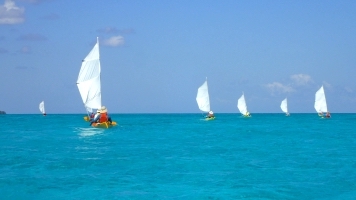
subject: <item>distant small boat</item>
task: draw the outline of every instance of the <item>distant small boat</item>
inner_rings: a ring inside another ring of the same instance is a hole
[[[244,95],[244,92],[241,97],[238,100],[237,108],[238,108],[240,112],[243,116],[244,117],[251,117],[251,115],[248,111],[247,106]]]
[[[281,106],[281,110],[287,115],[285,116],[289,116],[290,115],[288,111],[287,100],[287,98],[285,98],[281,103],[280,108]]]
[[[42,101],[39,105],[39,109],[41,113],[45,116],[46,116],[45,107],[44,101]]]
[[[197,95],[196,98],[197,103],[200,110],[207,113],[206,120],[211,120],[215,119],[215,117],[213,111],[210,110],[210,104],[208,88],[207,77],[206,80],[198,89]]]
[[[323,118],[330,118],[331,116],[327,108],[327,106],[325,94],[323,86],[316,92],[315,97],[315,102],[314,107],[319,116]]]

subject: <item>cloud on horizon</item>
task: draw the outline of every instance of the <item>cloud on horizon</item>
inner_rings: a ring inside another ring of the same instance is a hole
[[[293,88],[287,85],[283,85],[282,83],[276,82],[272,82],[274,83],[270,83],[263,86],[265,87],[273,93],[271,94],[278,93],[290,93],[296,91]]]
[[[48,39],[44,36],[39,34],[25,34],[27,35],[23,35],[17,38],[17,40],[28,41],[44,41]]]
[[[313,82],[312,78],[309,75],[305,74],[293,74],[295,75],[291,75],[290,79],[294,81],[293,82],[297,85],[307,85],[309,83]]]
[[[102,44],[106,46],[111,46],[115,47],[116,46],[120,46],[124,44],[124,37],[123,37],[119,35],[118,36],[114,36],[110,38],[103,41]]]
[[[26,9],[22,8],[16,6],[14,1],[12,0],[5,0],[4,5],[1,5],[0,8],[0,24],[18,24],[24,22],[25,20],[24,16],[25,10]]]

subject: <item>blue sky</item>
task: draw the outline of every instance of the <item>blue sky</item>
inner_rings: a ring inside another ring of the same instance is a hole
[[[35,0],[0,0],[0,73],[1,77],[0,92],[0,109],[12,114],[25,113],[39,113],[38,105],[44,99],[48,113],[85,113],[76,83],[82,60],[89,53],[99,36],[102,73],[102,101],[111,113],[200,113],[195,99],[198,87],[208,78],[211,107],[215,113],[237,113],[237,100],[244,92],[248,108],[251,113],[280,113],[280,102],[287,96],[290,113],[314,113],[314,94],[323,84],[325,91],[329,110],[333,113],[342,112],[356,112],[356,1],[322,1],[316,0],[300,1],[228,0],[222,1],[196,0],[168,1],[164,0],[150,1],[127,1],[109,0],[105,1]]]

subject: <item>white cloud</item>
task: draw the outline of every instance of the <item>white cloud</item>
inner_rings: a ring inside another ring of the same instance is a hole
[[[312,80],[310,76],[306,74],[296,74],[294,75],[293,75],[290,77],[294,82],[296,85],[306,85],[310,82],[312,82]]]
[[[296,91],[291,87],[286,85],[284,85],[278,82],[274,82],[272,83],[267,84],[264,86],[273,92],[271,93],[277,92],[284,93],[288,93]]]
[[[110,46],[119,46],[124,44],[124,39],[123,37],[119,35],[120,36],[114,36],[110,38],[103,41],[103,45]]]
[[[25,10],[24,8],[20,8],[16,6],[14,1],[12,0],[5,0],[4,5],[1,5],[0,8],[0,24],[16,24],[24,22],[24,14]]]

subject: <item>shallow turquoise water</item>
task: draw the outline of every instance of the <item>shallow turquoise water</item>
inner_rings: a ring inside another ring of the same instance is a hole
[[[92,128],[82,120],[82,115],[49,115],[45,117],[38,115],[0,115],[1,124],[0,131],[0,192],[2,199],[356,199],[356,114],[333,114],[331,119],[321,119],[315,114],[293,114],[289,117],[279,114],[255,114],[250,118],[241,118],[239,114],[217,114],[215,121],[204,121],[201,114],[119,114],[111,116],[120,126],[106,130]]]

